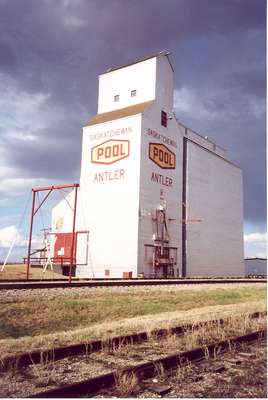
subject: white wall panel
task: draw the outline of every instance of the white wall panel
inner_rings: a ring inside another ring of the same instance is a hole
[[[155,226],[152,219],[159,204],[165,201],[167,206],[167,218],[172,220],[168,221],[168,228],[170,236],[170,246],[178,248],[177,253],[178,264],[175,268],[181,270],[181,211],[182,175],[182,142],[183,132],[179,129],[175,120],[168,120],[168,124],[167,128],[161,126],[161,108],[156,104],[144,113],[142,121],[141,148],[141,167],[140,190],[140,210],[139,233],[139,273],[143,273],[148,276],[151,267],[151,263],[145,261],[145,244],[153,244],[153,234],[155,230]],[[176,156],[176,169],[163,169],[154,163],[148,156],[149,148],[149,143],[154,143],[165,144]],[[157,182],[152,179],[152,173],[162,177]],[[167,184],[172,181],[171,185]]]
[[[158,57],[156,65],[156,101],[159,106],[162,107],[164,111],[168,111],[171,115],[173,108],[173,94],[174,82],[173,71],[167,57]]]
[[[66,194],[66,199],[67,200],[63,199],[53,208],[52,213],[52,231],[63,232],[68,232],[72,231],[73,221],[73,210],[69,207],[73,207],[74,203],[74,190],[72,190],[67,196]],[[68,207],[68,203],[71,205],[69,206]]]
[[[81,180],[82,202],[89,233],[89,256],[88,273],[94,276],[105,277],[105,270],[110,270],[110,277],[122,277],[124,272],[131,272],[136,276],[137,266],[137,246],[138,224],[140,147],[140,115],[84,128]],[[92,148],[108,141],[107,137],[99,135],[97,140],[95,134],[110,131],[120,129],[124,132],[117,140],[129,141],[129,156],[111,164],[100,164],[92,163],[91,154]]]
[[[150,101],[155,99],[156,73],[156,58],[152,58],[135,64],[106,73],[99,76],[98,113],[103,113],[117,109],[127,107],[136,104]],[[131,97],[131,90],[136,90],[136,97]],[[119,94],[119,101],[114,103],[114,96]]]

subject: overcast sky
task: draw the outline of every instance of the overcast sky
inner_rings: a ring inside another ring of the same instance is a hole
[[[82,127],[97,110],[97,93],[98,75],[110,67],[115,67],[162,50],[172,51],[171,59],[175,72],[174,108],[179,121],[228,149],[229,158],[243,169],[245,199],[244,203],[246,250],[246,255],[263,255],[264,251],[266,177],[265,173],[266,93],[266,0],[0,0],[0,239],[0,261],[12,236],[16,232],[31,186],[79,181]],[[21,243],[25,235],[26,224],[21,226]]]

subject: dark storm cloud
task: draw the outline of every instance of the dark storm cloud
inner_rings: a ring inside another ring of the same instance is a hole
[[[14,146],[14,140],[9,140],[9,146],[14,148],[10,158],[14,166],[24,171],[27,177],[32,178],[39,177],[43,177],[52,181],[62,179],[60,180],[70,181],[77,180],[80,174],[79,167],[80,167],[81,147],[81,135],[77,134],[72,138],[62,135],[62,132],[68,132],[68,129],[74,132],[78,132],[79,130],[75,125],[73,129],[68,125],[64,124],[59,127],[55,126],[54,125],[52,133],[45,130],[41,130],[38,135],[43,138],[37,142],[35,141],[29,142],[21,142],[19,146]],[[31,159],[29,160],[28,155],[30,154]]]
[[[86,121],[96,112],[98,75],[110,67],[119,65],[164,49],[171,50],[177,91],[186,88],[199,102],[204,112],[196,113],[195,109],[184,113],[178,108],[179,117],[185,124],[210,137],[229,149],[232,160],[241,165],[244,171],[246,203],[246,219],[259,221],[264,217],[265,209],[262,202],[265,197],[264,180],[264,151],[265,133],[263,103],[265,96],[265,27],[266,1],[257,0],[135,0],[56,0],[0,0],[0,72],[10,89],[9,78],[13,83],[14,95],[9,93],[10,113],[14,112],[12,102],[15,98],[18,105],[21,98],[29,102],[29,108],[36,109],[37,118],[33,122],[33,115],[29,112],[29,121],[23,121],[23,114],[17,104],[13,122],[5,115],[4,121],[9,120],[8,131],[0,120],[1,143],[8,149],[8,161],[24,177],[47,178],[53,181],[79,180],[81,144],[81,130]],[[19,140],[19,136],[28,133],[34,136],[35,140]]]

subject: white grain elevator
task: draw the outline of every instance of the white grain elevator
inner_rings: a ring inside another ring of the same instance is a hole
[[[78,195],[76,254],[76,273],[77,277],[98,278],[193,276],[244,276],[243,251],[243,198],[241,170],[227,159],[225,150],[181,124],[173,113],[173,69],[167,53],[161,52],[151,57],[113,69],[99,76],[98,112],[83,129],[83,136],[80,187]],[[54,257],[66,253],[63,238],[71,233],[72,215],[63,199],[52,211],[52,229],[55,233]],[[73,192],[68,197],[69,203],[73,202]]]

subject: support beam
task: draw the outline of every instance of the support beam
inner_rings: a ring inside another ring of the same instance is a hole
[[[70,188],[79,187],[79,184],[66,184],[64,185],[55,185],[44,187],[33,188],[32,190],[35,191],[42,191],[58,189]]]
[[[75,239],[76,235],[75,234],[76,213],[77,205],[77,194],[78,186],[75,186],[75,194],[74,205],[73,220],[72,239],[71,256],[69,272],[69,283],[71,283],[72,272],[74,264],[74,248],[76,240]]]
[[[36,190],[35,192],[32,188],[32,208],[31,213],[30,228],[28,246],[27,264],[27,269],[26,278],[28,281],[29,277],[30,259],[31,251],[32,233],[33,227],[33,223],[35,212],[34,214],[35,206],[35,202]]]
[[[32,188],[32,206],[30,224],[30,228],[28,245],[27,266],[27,271],[26,275],[27,281],[29,278],[30,259],[31,253],[32,233],[33,229],[34,217],[48,197],[53,190],[68,188],[75,188],[75,204],[74,208],[73,227],[73,234],[72,241],[71,258],[70,263],[69,280],[71,283],[71,273],[74,263],[73,259],[74,257],[75,234],[76,209],[77,205],[77,190],[80,184],[74,183],[75,184],[52,185],[52,186]],[[50,191],[45,196],[41,203],[39,205],[35,211],[35,201],[36,193],[40,191]]]

